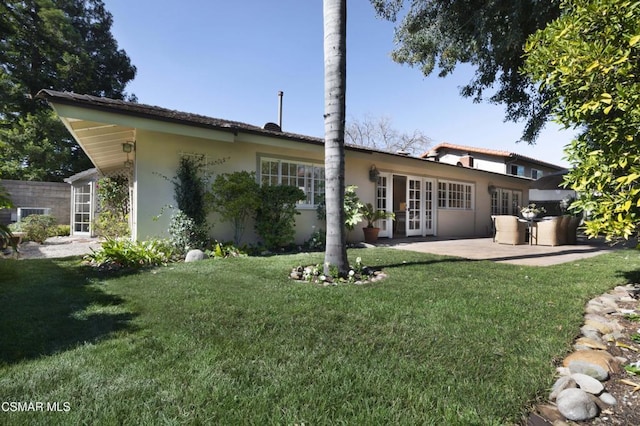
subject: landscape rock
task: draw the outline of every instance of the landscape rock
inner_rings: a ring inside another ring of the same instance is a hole
[[[571,389],[566,389],[559,394],[557,400],[557,407],[561,414],[569,420],[578,421],[585,421],[596,417],[598,413],[598,407],[588,394],[584,390],[573,388]]]
[[[614,396],[607,392],[603,392],[599,397],[601,401],[608,405],[612,406],[617,404],[617,400]]]
[[[202,251],[198,249],[193,249],[195,250],[190,250],[187,254],[185,258],[185,262],[192,262],[199,261],[203,260],[207,258],[206,254]]]
[[[582,350],[573,353],[566,357],[563,362],[564,366],[569,368],[572,373],[582,373],[590,376],[598,380],[603,381],[608,380],[609,374],[617,370],[617,360],[609,353],[605,351],[593,350]]]
[[[598,340],[601,338],[602,334],[596,329],[595,328],[584,325],[583,325],[580,330],[583,336],[594,340]]]
[[[604,344],[600,338],[595,339],[587,337],[581,337],[576,340],[574,346],[577,350],[588,349],[593,349],[606,350],[608,347]]]
[[[570,376],[563,376],[558,379],[554,384],[551,391],[549,398],[551,400],[555,400],[559,394],[561,392],[566,389],[571,388],[575,388],[577,385],[574,379]]]
[[[603,384],[598,380],[590,376],[584,374],[578,373],[574,373],[570,377],[579,387],[581,389],[588,393],[595,395],[599,395],[604,389]]]

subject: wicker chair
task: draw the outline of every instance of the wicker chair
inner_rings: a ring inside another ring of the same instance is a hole
[[[501,244],[509,244],[513,245],[524,244],[527,225],[526,222],[519,221],[517,216],[499,215],[494,216],[495,232],[496,230],[495,241]]]
[[[562,222],[562,217],[552,217],[536,223],[536,229],[535,227],[536,237],[536,241],[538,245],[545,245],[554,246],[559,245],[561,240],[559,234]]]
[[[581,220],[580,217],[574,216],[572,216],[569,222],[567,229],[567,244],[575,245],[577,242],[577,229],[579,225]]]

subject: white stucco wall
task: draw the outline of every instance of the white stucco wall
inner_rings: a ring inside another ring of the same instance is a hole
[[[139,130],[136,143],[136,179],[137,197],[135,205],[135,219],[137,226],[137,239],[143,240],[150,237],[166,237],[172,211],[168,210],[155,220],[168,205],[175,205],[172,184],[161,176],[174,177],[181,153],[194,153],[207,155],[210,161],[228,157],[224,163],[213,167],[213,172],[221,173],[243,170],[258,172],[260,156],[323,163],[324,147],[316,145],[252,135],[239,135],[234,143]],[[521,179],[428,161],[376,153],[347,151],[345,184],[358,186],[357,193],[363,203],[369,202],[375,205],[376,187],[369,179],[369,170],[373,164],[382,173],[388,173],[392,176],[411,176],[434,179],[435,234],[442,237],[485,236],[490,233],[490,199],[487,187],[491,185],[519,190],[527,197],[529,182]],[[440,179],[474,184],[474,210],[441,209],[437,207],[437,183]],[[296,219],[296,243],[300,244],[308,239],[315,229],[324,228],[325,224],[317,219],[315,209],[301,209]],[[213,225],[211,236],[221,241],[232,240],[233,230],[230,224],[221,222],[214,214],[208,218]],[[258,240],[252,223],[248,223],[243,239],[248,242]],[[348,235],[350,241],[363,241],[361,228],[367,224],[362,223]]]

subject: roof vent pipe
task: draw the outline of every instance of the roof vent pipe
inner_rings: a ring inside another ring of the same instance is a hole
[[[283,99],[283,91],[279,91],[278,94],[279,101],[278,102],[278,124],[281,130],[282,128],[282,119]]]

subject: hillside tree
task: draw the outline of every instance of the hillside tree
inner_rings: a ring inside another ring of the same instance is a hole
[[[527,38],[559,16],[559,0],[411,0],[370,0],[380,16],[395,22],[402,16],[396,27],[395,40],[397,47],[392,53],[393,60],[399,63],[418,67],[426,77],[438,68],[438,76],[444,77],[451,74],[459,64],[468,64],[476,71],[470,82],[461,88],[461,95],[472,98],[477,102],[487,100],[492,103],[505,105],[505,119],[517,122],[526,121],[521,139],[533,143],[547,121],[550,112],[546,102],[550,95],[546,90],[538,91],[537,86],[528,76],[519,71],[524,64],[524,49]]]
[[[119,48],[111,32],[113,17],[106,9],[102,0],[12,0],[0,3],[0,155],[3,160],[0,166],[0,178],[10,179],[60,181],[66,177],[90,167],[90,161],[47,105],[35,99],[35,95],[43,88],[121,99],[126,99],[125,86],[135,77],[136,71],[125,51]],[[136,100],[132,95],[128,100]]]
[[[392,119],[387,116],[374,117],[367,114],[363,119],[353,118],[346,122],[345,137],[345,143],[394,153],[399,152],[407,152],[416,156],[425,152],[431,143],[431,139],[421,131],[417,129],[410,133],[397,130],[393,125]]]

